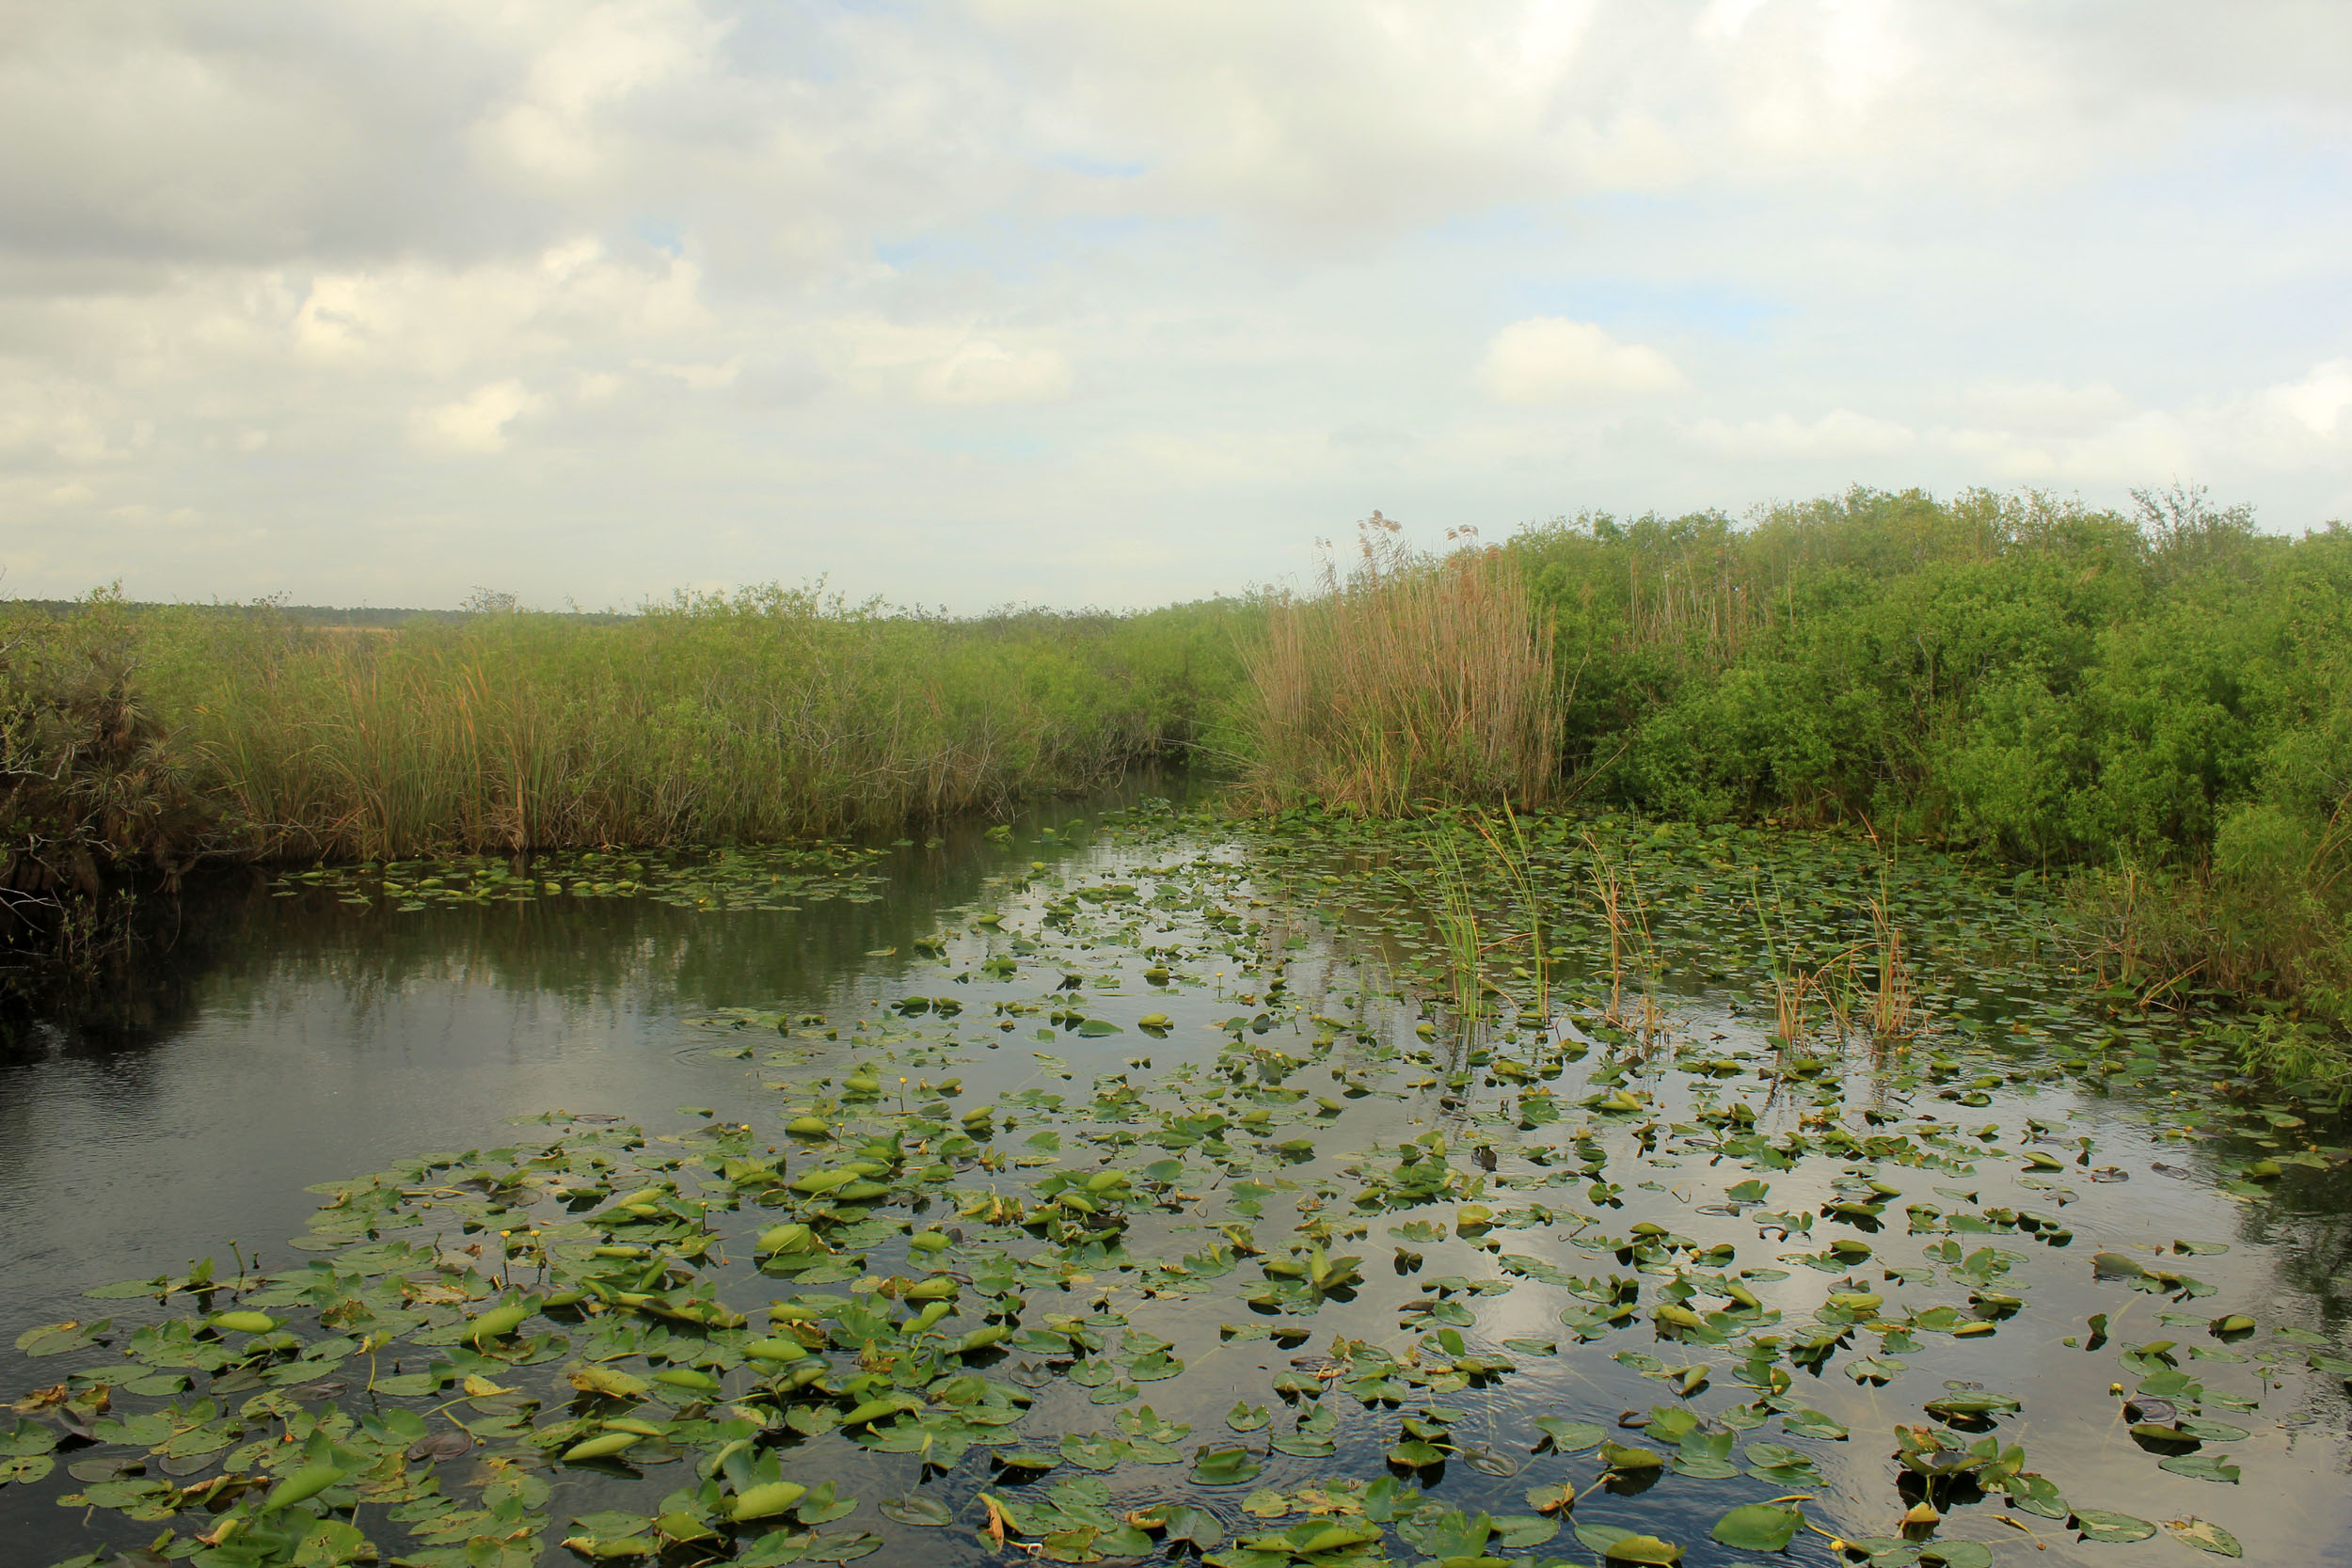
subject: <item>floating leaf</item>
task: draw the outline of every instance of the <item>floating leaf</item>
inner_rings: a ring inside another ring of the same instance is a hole
[[[944,1527],[953,1523],[953,1514],[946,1506],[935,1498],[922,1496],[908,1496],[884,1498],[877,1504],[877,1510],[883,1517],[904,1525],[930,1528]]]
[[[2129,1514],[2095,1510],[2077,1510],[2073,1518],[2074,1525],[2085,1538],[2106,1543],[2127,1544],[2151,1538],[2157,1531],[2154,1524]]]
[[[1800,1510],[1773,1503],[1756,1503],[1736,1508],[1724,1515],[1709,1531],[1712,1540],[1736,1549],[1776,1552],[1786,1547],[1805,1522]]]
[[[2229,1456],[2202,1453],[2173,1454],[2159,1461],[2159,1467],[2171,1473],[2202,1481],[2235,1485],[2241,1477],[2240,1467],[2229,1462]]]
[[[2236,1537],[2223,1527],[2192,1515],[2188,1519],[2168,1522],[2166,1528],[2176,1540],[2203,1552],[2232,1558],[2242,1558],[2243,1550]]]
[[[1190,1477],[1198,1485],[1219,1487],[1245,1484],[1262,1473],[1263,1465],[1250,1450],[1239,1447],[1205,1448],[1198,1452]]]

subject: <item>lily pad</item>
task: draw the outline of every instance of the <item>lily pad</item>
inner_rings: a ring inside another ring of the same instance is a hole
[[[1777,1552],[1786,1547],[1804,1523],[1802,1511],[1776,1503],[1756,1503],[1736,1508],[1724,1515],[1709,1531],[1712,1540],[1736,1549]]]

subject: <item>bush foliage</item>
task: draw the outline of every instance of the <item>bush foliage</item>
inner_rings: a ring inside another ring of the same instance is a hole
[[[2141,496],[2133,517],[2031,495],[1968,493],[1954,499],[1859,490],[1774,511],[1744,528],[1717,514],[1626,521],[1597,514],[1525,532],[1513,542],[1555,639],[1555,663],[1579,673],[1561,760],[1572,790],[1667,817],[1858,823],[1883,836],[1974,847],[2015,861],[2074,870],[2087,929],[2103,932],[2092,958],[2144,988],[2209,989],[2278,998],[2286,1022],[2352,1028],[2352,533],[2339,524],[2296,538],[2258,532],[2244,509],[2216,510],[2194,491]]]

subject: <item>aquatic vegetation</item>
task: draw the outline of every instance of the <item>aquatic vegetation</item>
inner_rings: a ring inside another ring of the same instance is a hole
[[[518,866],[504,857],[472,856],[315,867],[280,873],[278,896],[295,896],[305,887],[331,889],[346,903],[366,907],[383,904],[403,911],[455,905],[532,902],[546,898],[646,898],[694,909],[790,911],[827,901],[871,902],[880,897],[874,862],[887,851],[880,847],[821,841],[670,851],[564,851],[537,857]]]
[[[291,1262],[200,1262],[95,1288],[90,1314],[18,1336],[35,1370],[0,1435],[0,1477],[95,1519],[82,1568],[126,1545],[204,1565],[589,1561],[834,1563],[891,1550],[1088,1561],[1196,1554],[1216,1568],[1482,1560],[1732,1563],[1809,1540],[1839,1560],[1984,1568],[2010,1543],[2173,1541],[2226,1557],[2265,1540],[2263,1474],[2352,1373],[2337,1339],[2227,1270],[2232,1248],[2109,1196],[2187,1160],[2249,1205],[2343,1159],[2294,1108],[2243,1090],[2183,1101],[2165,1086],[2227,1073],[2226,1047],[2090,996],[2004,943],[2026,891],[1922,851],[1893,871],[1867,847],[1833,838],[1520,816],[1510,858],[1482,857],[1478,822],[1390,824],[1302,811],[1256,828],[1149,809],[1106,819],[1094,853],[1022,877],[919,942],[887,1006],[712,1011],[694,1037],[746,1064],[739,1090],[706,1107],[548,1110],[496,1148],[436,1152],[326,1185]],[[1882,1053],[1776,1049],[1750,886],[1768,873],[1787,887],[1772,940],[1836,949],[1890,919],[1911,935],[1919,1030]],[[1608,1016],[1618,932],[1598,919],[1545,918],[1546,971],[1499,961],[1469,1028],[1442,1037],[1422,1015],[1451,990],[1456,950],[1432,918],[1430,864],[1450,851],[1457,907],[1500,930],[1528,900],[1566,911],[1601,858],[1642,887],[1660,1022],[1643,1039]],[[603,895],[689,899],[692,868],[621,863]],[[836,848],[774,873],[855,889],[864,860]],[[385,866],[347,883],[396,919],[415,868]],[[2127,1463],[2089,1448],[2071,1420],[2086,1405],[2115,1425]],[[484,866],[449,900],[505,897]],[[765,897],[757,859],[725,894]]]

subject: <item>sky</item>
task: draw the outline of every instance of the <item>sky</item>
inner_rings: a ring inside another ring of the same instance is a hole
[[[1851,486],[2035,488],[2120,506],[2133,488],[2193,483],[2291,532],[2352,512],[2352,5],[2290,0],[0,0],[0,595],[63,596],[119,580],[133,597],[446,607],[485,587],[550,609],[781,579],[968,612],[1008,603],[1120,609],[1294,579],[1375,507],[1427,543],[1466,526],[1490,540],[1564,514],[1753,508]]]

